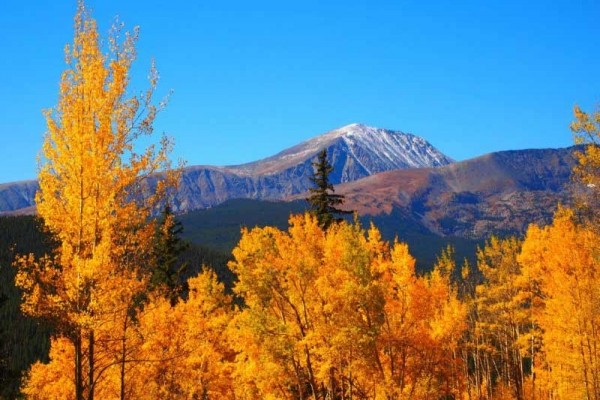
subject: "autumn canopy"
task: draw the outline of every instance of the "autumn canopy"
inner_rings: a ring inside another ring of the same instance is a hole
[[[153,133],[153,121],[165,102],[153,103],[158,74],[151,66],[148,90],[134,97],[129,88],[131,66],[136,57],[137,28],[126,34],[118,24],[103,43],[88,9],[81,1],[75,19],[75,40],[66,50],[67,69],[61,77],[58,106],[46,112],[47,130],[40,159],[39,190],[36,199],[38,215],[57,246],[43,258],[25,254],[17,258],[16,286],[23,291],[22,312],[49,322],[54,329],[48,363],[36,362],[22,379],[22,395],[32,399],[349,399],[600,399],[600,240],[594,203],[588,197],[584,207],[561,208],[550,226],[531,226],[524,239],[491,237],[477,253],[477,265],[456,265],[451,247],[444,251],[431,271],[419,273],[407,246],[398,240],[388,244],[376,227],[309,214],[290,216],[288,230],[265,226],[243,230],[228,267],[238,277],[232,292],[227,292],[209,267],[182,285],[177,274],[177,223],[168,206],[169,195],[177,183],[178,171],[170,168],[168,156],[172,144],[168,137],[140,152],[137,139]],[[598,148],[590,143],[575,171],[584,184],[597,182]],[[600,114],[588,115],[577,108],[574,131],[595,138]],[[341,201],[325,178],[314,202],[330,214]],[[331,168],[324,156],[320,159],[321,173]]]

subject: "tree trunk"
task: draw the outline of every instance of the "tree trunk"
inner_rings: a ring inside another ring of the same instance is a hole
[[[120,379],[120,399],[125,400],[125,388],[126,376],[125,378],[126,372],[126,353],[127,347],[126,343],[128,324],[128,316],[126,312],[123,324],[123,331],[121,351]]]
[[[74,342],[75,352],[75,396],[76,400],[83,400],[83,385],[82,362],[81,335],[80,332],[77,332]]]
[[[94,400],[94,361],[95,363],[94,356],[94,332],[92,329],[89,333],[88,353],[88,364],[89,368],[88,373],[88,400]]]

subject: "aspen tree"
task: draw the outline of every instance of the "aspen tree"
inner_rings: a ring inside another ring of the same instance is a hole
[[[532,334],[532,320],[530,310],[530,296],[527,286],[523,284],[521,265],[516,261],[521,249],[521,243],[515,238],[499,239],[493,236],[477,253],[477,265],[484,278],[484,282],[476,288],[477,321],[475,328],[477,337],[481,340],[479,351],[480,358],[474,361],[477,366],[484,366],[480,371],[482,380],[489,382],[495,381],[508,390],[519,400],[524,398],[524,383],[526,379],[525,363],[529,364],[530,351],[529,340]]]
[[[466,309],[458,299],[448,272],[448,265],[440,266],[427,277],[417,277],[414,270],[415,262],[404,243],[395,243],[392,247],[382,239],[378,230],[372,226],[367,232],[357,224],[342,222],[322,229],[316,217],[307,215],[290,217],[290,227],[287,232],[271,227],[244,230],[230,266],[239,278],[235,291],[245,299],[246,307],[234,321],[238,353],[235,373],[237,398],[294,399],[432,399],[444,396],[460,396],[463,391],[461,358],[457,356],[458,344],[465,328]]]
[[[590,227],[596,229],[600,220],[600,197],[598,195],[600,188],[600,110],[589,113],[582,110],[579,106],[575,106],[573,111],[575,119],[570,126],[574,136],[575,143],[581,145],[585,145],[584,150],[575,153],[578,162],[573,169],[573,173],[575,200],[575,204],[580,218],[585,222],[589,222]]]
[[[204,271],[199,275],[189,280],[188,297],[172,305],[169,299],[156,294],[138,314],[138,332],[143,343],[135,357],[140,361],[132,365],[135,370],[132,386],[132,399],[224,399],[234,399],[234,388],[231,376],[234,355],[227,339],[227,327],[233,314],[230,296],[225,295],[223,285],[217,282],[216,275],[211,271]]]
[[[135,144],[138,137],[152,134],[154,119],[164,103],[156,107],[151,101],[159,77],[155,69],[151,67],[149,89],[138,96],[130,96],[127,90],[130,79],[130,68],[136,57],[135,45],[138,37],[138,29],[121,37],[121,25],[114,26],[107,44],[109,55],[104,54],[96,23],[81,0],[75,18],[74,43],[65,49],[68,68],[62,75],[57,108],[45,111],[47,128],[40,160],[39,179],[40,189],[36,196],[37,210],[48,231],[55,236],[59,244],[54,253],[38,259],[30,255],[17,260],[18,271],[16,283],[24,292],[22,310],[28,314],[54,321],[58,338],[52,343],[64,345],[65,339],[73,345],[72,360],[73,398],[93,400],[97,386],[109,369],[120,366],[123,372],[120,398],[124,396],[125,376],[132,311],[139,296],[147,287],[148,273],[145,269],[149,259],[154,228],[149,218],[175,177],[169,170],[167,155],[171,147],[170,139],[163,138],[159,147],[151,146],[141,153],[136,153]],[[160,170],[165,170],[164,179],[157,182],[151,195],[146,177]],[[29,382],[37,382],[36,374],[44,367],[38,366],[30,371]],[[115,354],[115,343],[120,343],[119,352]]]
[[[573,211],[560,209],[551,226],[543,228],[532,226],[528,231],[519,260],[528,273],[539,277],[542,304],[534,309],[534,317],[542,332],[544,360],[544,387],[539,387],[552,398],[563,399],[579,398],[600,399],[600,264],[598,260],[598,234],[593,230],[573,222]]]

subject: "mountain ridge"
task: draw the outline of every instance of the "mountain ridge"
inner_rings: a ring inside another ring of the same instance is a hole
[[[531,222],[544,225],[550,222],[559,203],[566,205],[572,204],[570,175],[576,160],[573,154],[581,148],[575,146],[561,149],[534,149],[502,151],[438,167],[386,171],[335,186],[336,193],[345,196],[345,208],[357,211],[362,219],[374,221],[390,238],[406,230],[428,236],[464,238],[470,240],[485,240],[490,234],[505,235],[523,235]],[[217,205],[235,198],[219,195],[232,193],[214,187],[206,192],[214,198],[196,197],[193,185],[200,183],[208,184],[221,183],[227,190],[236,185],[246,190],[257,182],[250,178],[228,175],[218,171],[199,168],[196,172],[211,178],[196,180],[190,171],[184,175],[179,194],[181,199],[198,199]],[[262,199],[249,195],[238,199],[263,200],[284,200],[289,201],[306,198],[306,191],[286,196],[282,199]],[[33,212],[32,208],[23,208],[9,213],[18,214]],[[266,175],[260,179],[287,179],[281,176],[275,177]],[[284,193],[279,187],[272,188],[278,196]],[[203,209],[185,204],[187,209]],[[30,187],[36,182],[28,181]],[[266,188],[254,187],[258,191]]]
[[[523,234],[530,223],[549,224],[559,203],[567,205],[572,203],[570,175],[576,161],[574,154],[580,147],[574,146],[570,148],[514,150],[491,153],[482,156],[436,168],[388,171],[336,186],[336,193],[346,196],[345,206],[363,215],[379,216],[396,211],[438,235],[483,238],[493,232],[500,234]]]
[[[311,187],[312,163],[318,152],[325,148],[334,170],[330,177],[331,183],[336,184],[351,181],[380,172],[401,168],[408,168],[445,165],[453,161],[423,139],[417,136],[399,131],[371,127],[361,124],[350,124],[307,140],[264,159],[244,164],[229,166],[209,166],[197,165],[184,168],[180,187],[175,195],[172,206],[179,213],[213,206],[233,198],[268,199],[283,199],[291,195],[306,191]],[[35,181],[26,181],[0,186],[0,212],[12,212],[34,206]]]

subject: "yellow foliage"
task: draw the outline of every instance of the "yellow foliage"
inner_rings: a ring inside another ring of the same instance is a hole
[[[593,230],[573,223],[573,213],[565,209],[557,215],[552,225],[544,228],[530,227],[519,260],[532,276],[538,276],[542,300],[539,307],[534,308],[534,319],[543,332],[544,370],[542,374],[545,380],[543,389],[556,398],[562,399],[581,398],[600,398],[600,363],[596,349],[600,344],[600,273],[597,250],[598,236]]]
[[[154,229],[149,217],[169,186],[174,184],[177,174],[167,170],[152,189],[146,183],[150,174],[169,167],[167,154],[172,144],[165,137],[158,148],[151,146],[139,155],[134,150],[134,143],[139,136],[152,134],[152,124],[159,109],[151,103],[157,79],[157,72],[152,68],[150,75],[150,89],[140,96],[128,97],[129,70],[134,59],[137,29],[131,34],[126,34],[123,43],[118,42],[119,29],[115,28],[109,42],[109,57],[103,53],[96,25],[81,0],[75,20],[75,35],[73,44],[65,49],[68,68],[62,75],[58,105],[55,109],[45,111],[47,130],[40,159],[39,181],[40,189],[36,196],[37,210],[48,231],[53,234],[59,244],[53,254],[36,260],[31,254],[18,258],[16,283],[23,291],[23,311],[30,315],[45,318],[53,322],[60,339],[52,344],[64,346],[64,337],[74,345],[75,361],[63,371],[73,377],[72,394],[78,399],[93,395],[114,365],[126,364],[130,346],[138,346],[131,334],[132,316],[147,285],[149,260]],[[40,367],[34,367],[29,374],[29,383],[33,385]],[[34,396],[34,386],[29,386],[24,390]],[[122,374],[120,384],[124,390],[127,385]]]
[[[525,359],[530,358],[534,350],[531,346],[534,333],[530,307],[531,292],[527,281],[522,278],[521,266],[517,260],[522,243],[514,238],[502,239],[492,237],[477,254],[478,268],[484,276],[484,283],[476,287],[476,306],[477,318],[475,327],[478,343],[480,357],[476,361],[481,369],[481,374],[490,380],[494,372],[489,370],[489,365],[497,365],[497,385],[493,389],[494,397],[523,399],[526,375],[524,371]]]
[[[223,399],[234,398],[231,379],[231,363],[233,356],[226,335],[228,325],[232,316],[231,299],[224,295],[223,285],[217,282],[215,273],[205,271],[189,281],[189,298],[172,306],[167,298],[159,297],[152,299],[140,314],[138,331],[142,338],[143,344],[137,356],[142,361],[134,364],[136,371],[134,375],[137,390],[132,398],[141,399],[159,399],[203,398],[203,397]]]
[[[579,216],[585,221],[590,223],[590,227],[595,228],[600,218],[598,211],[600,208],[600,198],[597,193],[600,188],[600,109],[590,113],[583,112],[578,106],[574,106],[574,120],[571,125],[571,129],[574,135],[576,144],[585,144],[585,149],[575,153],[578,162],[573,169],[573,176],[576,183],[574,187],[575,203]]]
[[[405,244],[397,243],[391,248],[381,238],[379,231],[372,225],[367,233],[357,224],[339,223],[323,231],[314,217],[307,214],[290,217],[290,229],[286,232],[270,227],[243,231],[240,242],[234,251],[235,260],[229,265],[239,278],[235,291],[245,299],[246,307],[235,320],[235,335],[238,340],[236,370],[236,391],[239,398],[336,398],[343,396],[365,399],[385,399],[401,395],[410,398],[436,398],[442,395],[458,394],[461,390],[459,359],[453,356],[464,328],[465,308],[458,300],[448,278],[437,273],[429,277],[416,277],[414,269],[415,262]]]
[[[51,362],[47,364],[36,362],[29,371],[26,377],[26,385],[24,385],[22,392],[28,398],[34,400],[75,400],[73,388],[73,376],[64,372],[71,370],[74,362],[74,353],[72,344],[67,340],[63,338],[52,338],[51,343],[51,348],[49,356]]]

